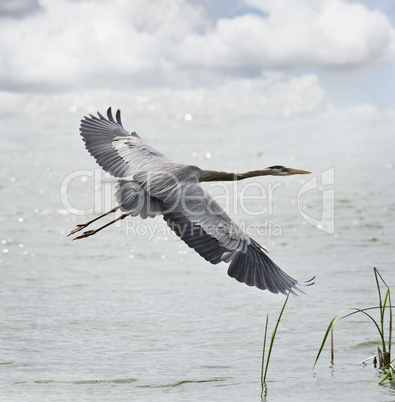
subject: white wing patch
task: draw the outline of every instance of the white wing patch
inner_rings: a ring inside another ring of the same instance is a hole
[[[171,161],[164,155],[148,145],[135,133],[129,133],[123,127],[121,122],[119,109],[116,113],[116,121],[114,121],[110,107],[107,112],[108,120],[98,112],[99,119],[95,116],[86,117],[81,121],[80,132],[85,142],[86,147],[89,152],[103,169],[115,177],[124,177],[131,176],[134,172],[162,163]]]

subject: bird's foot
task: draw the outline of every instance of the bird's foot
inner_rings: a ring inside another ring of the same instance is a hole
[[[71,231],[67,236],[67,237],[81,230],[87,226],[87,224],[80,224],[75,226],[77,227]]]
[[[91,230],[87,231],[80,235],[72,239],[73,240],[75,240],[85,238],[95,234],[96,232],[96,230]]]

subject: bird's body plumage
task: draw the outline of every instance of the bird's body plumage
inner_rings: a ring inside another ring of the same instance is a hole
[[[92,116],[82,119],[80,131],[87,149],[105,171],[120,179],[117,185],[115,196],[121,210],[128,216],[154,217],[161,214],[170,228],[190,247],[211,263],[230,262],[228,274],[240,282],[276,293],[293,293],[299,283],[280,269],[266,254],[264,248],[240,229],[208,193],[200,181],[220,180],[231,174],[220,172],[204,171],[197,166],[174,163],[164,155],[145,143],[135,132],[129,133],[122,126],[119,110],[114,121],[110,108],[107,113],[108,119],[98,113],[99,118]],[[241,176],[237,179],[272,173],[255,173],[260,171],[254,171],[248,176]],[[87,237],[82,235],[77,238]]]

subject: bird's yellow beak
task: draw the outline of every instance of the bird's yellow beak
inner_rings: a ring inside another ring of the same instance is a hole
[[[303,174],[311,174],[311,172],[310,171],[306,171],[297,169],[289,168],[287,172],[289,174],[287,175]]]

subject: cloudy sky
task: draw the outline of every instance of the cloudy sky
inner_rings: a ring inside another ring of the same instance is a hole
[[[395,109],[395,2],[382,0],[154,0],[2,0],[0,4],[0,98],[4,100],[12,96],[55,95],[96,90],[123,91],[151,91],[155,89],[216,91],[223,94],[244,92],[258,94],[271,106],[286,99],[290,113],[306,113],[319,111],[329,106],[341,110],[357,108],[372,112]]]

